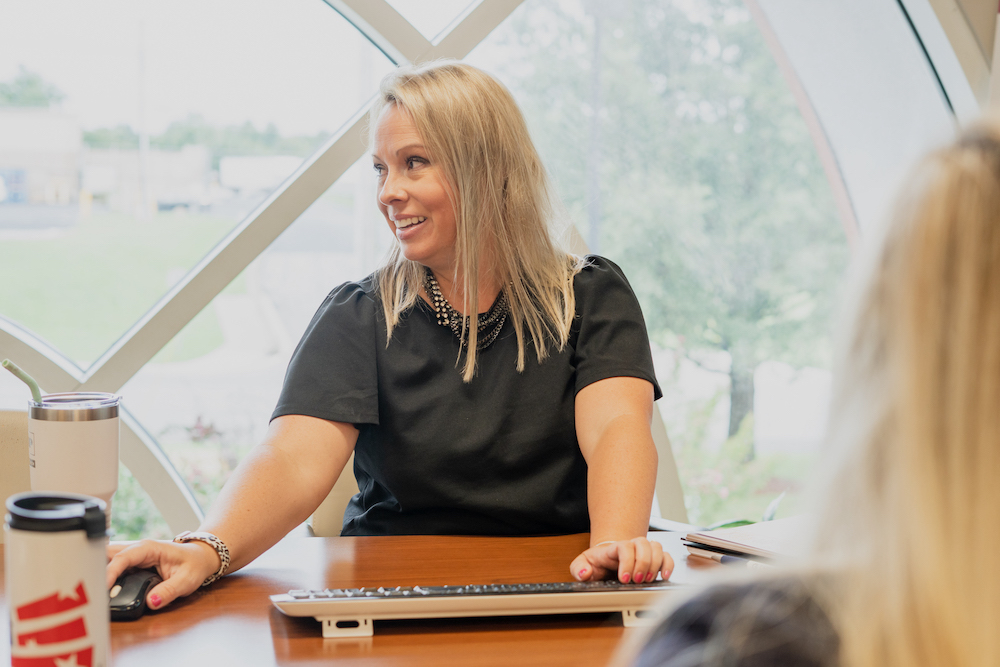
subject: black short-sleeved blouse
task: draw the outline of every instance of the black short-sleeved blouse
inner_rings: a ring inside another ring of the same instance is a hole
[[[422,301],[403,316],[386,347],[386,326],[373,279],[346,283],[333,290],[316,313],[292,357],[274,417],[295,414],[354,424],[359,429],[354,468],[360,491],[345,510],[343,535],[426,534],[531,535],[589,531],[586,466],[576,439],[574,405],[576,393],[589,384],[609,377],[628,376],[649,380],[659,398],[645,326],[637,300],[619,266],[594,255],[574,280],[576,315],[568,345],[560,352],[553,349],[541,365],[529,343],[524,372],[516,372],[517,345],[513,326],[508,318],[495,342],[477,355],[477,374],[469,384],[462,381],[458,341],[450,329],[437,324],[432,308]]]

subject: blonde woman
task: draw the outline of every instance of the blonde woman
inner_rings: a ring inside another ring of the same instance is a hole
[[[400,69],[386,78],[370,117],[370,141],[378,205],[396,242],[385,264],[372,277],[335,288],[317,312],[293,356],[268,435],[235,472],[197,534],[180,537],[182,544],[145,541],[129,548],[112,547],[108,584],[128,566],[157,566],[166,579],[149,594],[149,604],[156,609],[251,561],[310,515],[328,493],[353,451],[359,491],[344,514],[343,535],[434,534],[522,535],[591,532],[591,546],[568,565],[579,580],[612,577],[638,583],[669,576],[673,563],[660,546],[645,539],[658,458],[649,431],[653,400],[659,396],[643,319],[634,295],[617,265],[601,257],[576,258],[557,248],[549,234],[552,212],[548,180],[512,96],[497,80],[477,69],[454,61]]]
[[[823,511],[818,514],[811,568],[794,577],[716,588],[683,605],[654,634],[636,663],[640,665],[703,665],[984,666],[1000,664],[1000,578],[995,561],[1000,549],[1000,228],[1000,125],[995,119],[965,131],[954,144],[929,156],[916,170],[865,273],[852,318],[841,344],[830,423],[829,448],[836,454]]]

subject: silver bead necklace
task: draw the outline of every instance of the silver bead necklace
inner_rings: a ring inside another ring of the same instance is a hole
[[[450,328],[453,334],[466,345],[469,339],[462,337],[462,326],[466,318],[459,312],[444,298],[439,285],[431,270],[428,269],[425,281],[425,288],[430,297],[438,324]],[[497,338],[505,322],[509,309],[505,292],[501,290],[497,298],[489,310],[485,313],[479,314],[477,318],[477,351],[481,351],[491,345]]]

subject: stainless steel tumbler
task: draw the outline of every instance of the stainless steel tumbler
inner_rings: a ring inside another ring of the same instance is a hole
[[[109,523],[112,498],[118,486],[119,448],[119,408],[121,397],[110,393],[90,392],[71,392],[44,395],[40,403],[29,399],[29,469],[32,492],[78,493],[98,497],[106,504]]]

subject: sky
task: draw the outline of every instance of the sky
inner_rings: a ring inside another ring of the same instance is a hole
[[[253,123],[259,127],[273,122],[284,136],[334,131],[375,92],[378,79],[392,67],[388,60],[322,0],[99,0],[0,0],[0,82],[10,82],[22,65],[60,89],[66,96],[61,109],[78,117],[84,129],[128,124],[138,130],[143,121],[151,134],[162,132],[170,123],[196,113],[219,125]],[[467,5],[468,0],[391,0],[392,4],[430,38]]]

